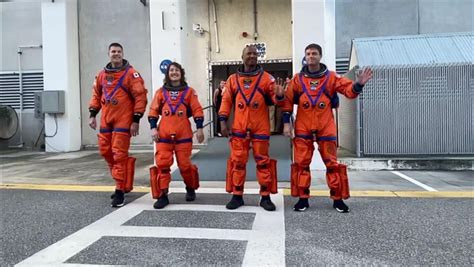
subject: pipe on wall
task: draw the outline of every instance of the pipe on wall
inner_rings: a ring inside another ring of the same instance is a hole
[[[18,146],[18,147],[22,147],[24,146],[23,139],[23,125],[22,121],[23,105],[24,100],[23,93],[23,76],[22,65],[21,65],[23,50],[28,49],[42,48],[42,45],[23,45],[17,47],[18,70],[19,76],[19,80],[20,108],[19,117],[20,137],[20,142]]]
[[[220,53],[219,40],[218,30],[217,19],[216,9],[215,2],[214,0],[211,0],[213,12],[214,24],[216,40],[216,53]]]
[[[254,19],[254,40],[257,40],[258,36],[258,32],[257,15],[257,0],[253,0]]]

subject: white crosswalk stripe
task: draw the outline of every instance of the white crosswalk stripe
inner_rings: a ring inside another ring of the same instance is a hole
[[[285,266],[285,233],[283,196],[281,193],[271,196],[278,210],[272,212],[265,211],[261,207],[249,206],[243,206],[236,210],[227,210],[224,205],[170,204],[163,211],[181,211],[185,210],[200,211],[214,211],[236,213],[255,213],[255,218],[251,230],[203,228],[177,227],[158,227],[130,226],[122,225],[143,211],[150,210],[160,212],[163,210],[154,210],[152,206],[153,202],[150,193],[107,215],[100,219],[37,253],[17,264],[17,266],[63,265],[72,266],[72,264],[65,264],[67,260],[105,236],[120,237],[184,238],[201,239],[234,240],[247,241],[247,246],[243,261],[243,266],[259,266],[263,265],[278,266]],[[198,194],[216,194],[223,193],[222,189],[200,188]],[[256,189],[248,189],[245,193],[259,193]],[[183,189],[171,189],[170,193],[182,192]]]

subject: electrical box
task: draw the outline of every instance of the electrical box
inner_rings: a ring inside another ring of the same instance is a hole
[[[65,95],[64,91],[43,91],[41,97],[41,107],[42,113],[46,113],[63,114],[65,111]]]

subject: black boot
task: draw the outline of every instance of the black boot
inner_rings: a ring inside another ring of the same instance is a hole
[[[350,210],[348,206],[344,203],[342,199],[340,200],[334,200],[333,207],[335,209],[339,212],[342,213],[348,213]]]
[[[239,207],[244,205],[243,197],[240,195],[233,195],[232,199],[231,200],[226,206],[227,209],[232,209],[230,210],[237,209]]]
[[[186,187],[186,195],[185,197],[186,201],[194,201],[196,198],[196,194],[194,189],[189,187]]]
[[[114,195],[113,193],[113,198],[111,204],[112,207],[120,207],[124,206],[124,192],[120,190],[116,189]]]
[[[264,208],[265,210],[269,211],[273,211],[277,208],[275,206],[272,202],[270,198],[270,196],[262,196],[260,202],[260,206]]]
[[[297,211],[302,212],[306,210],[309,206],[308,198],[299,198],[298,202],[294,205],[294,211]]]
[[[168,205],[169,204],[169,200],[167,196],[167,194],[162,194],[157,200],[154,204],[153,207],[156,209],[161,209]]]

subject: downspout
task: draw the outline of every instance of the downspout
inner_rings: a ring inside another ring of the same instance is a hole
[[[22,147],[24,146],[23,139],[23,124],[22,120],[23,106],[23,98],[24,100],[23,93],[23,78],[21,62],[21,57],[23,52],[22,49],[42,48],[42,45],[25,45],[23,46],[17,46],[17,51],[18,66],[19,80],[20,108],[19,117],[20,137],[20,142],[18,146],[18,147]]]
[[[257,20],[257,0],[253,0],[254,17],[254,40],[256,41],[258,37],[258,29],[257,25],[258,27]]]
[[[216,40],[216,53],[220,53],[219,41],[218,30],[217,19],[216,10],[215,1],[213,0],[211,1],[212,5],[213,12],[214,24]]]

